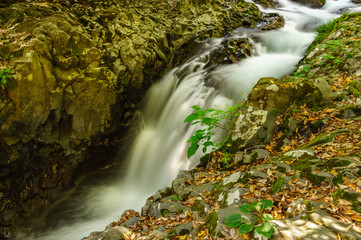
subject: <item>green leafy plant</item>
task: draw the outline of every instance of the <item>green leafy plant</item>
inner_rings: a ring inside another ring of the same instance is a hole
[[[265,237],[269,238],[273,235],[274,227],[272,222],[269,222],[274,219],[271,214],[263,212],[266,210],[272,208],[273,204],[272,200],[264,200],[262,199],[256,202],[249,203],[245,203],[239,206],[240,211],[243,213],[248,214],[254,211],[258,212],[257,216],[257,220],[256,224],[251,224],[245,223],[241,215],[237,213],[229,215],[225,221],[225,225],[231,228],[238,228],[240,234],[246,234],[250,232],[255,229],[257,233]]]
[[[8,80],[12,78],[12,74],[13,74],[11,70],[12,69],[7,68],[5,69],[0,69],[0,86],[3,90],[4,89],[6,85]]]
[[[195,154],[195,153],[201,144],[203,147],[203,153],[205,153],[208,147],[212,147],[212,151],[224,144],[224,139],[221,135],[218,140],[213,141],[212,138],[216,133],[216,128],[223,130],[223,132],[229,132],[232,128],[235,117],[239,116],[239,111],[243,106],[243,104],[232,107],[229,107],[223,110],[212,108],[207,109],[203,111],[197,104],[191,107],[196,111],[185,118],[184,123],[192,122],[192,125],[199,124],[203,127],[203,129],[197,130],[193,136],[187,141],[190,145],[187,152],[188,158]]]
[[[179,201],[179,197],[175,194],[173,194],[171,198],[171,201]]]

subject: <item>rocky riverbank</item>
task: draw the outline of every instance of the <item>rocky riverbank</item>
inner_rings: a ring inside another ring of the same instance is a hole
[[[249,95],[239,117],[235,122],[231,137],[221,149],[203,157],[199,166],[193,170],[181,172],[170,187],[160,190],[150,197],[140,213],[132,210],[126,211],[117,222],[110,224],[105,231],[93,234],[85,239],[91,240],[100,239],[262,239],[261,235],[239,234],[237,229],[227,227],[224,220],[233,213],[240,213],[246,222],[255,226],[261,222],[254,213],[243,214],[238,206],[243,203],[251,203],[261,199],[269,199],[273,201],[273,207],[269,212],[275,220],[271,220],[276,230],[271,239],[361,239],[361,74],[360,67],[361,14],[347,14],[318,29],[319,34],[294,73],[279,79],[271,78],[261,78]]]
[[[238,27],[255,28],[266,30],[283,26],[283,19],[276,15],[262,13],[254,4],[243,1],[227,1],[223,0],[205,1],[198,0],[174,1],[159,0],[153,1],[99,0],[70,0],[66,1],[50,0],[27,1],[23,0],[0,2],[0,69],[1,73],[0,110],[0,235],[7,238],[11,236],[11,228],[25,224],[44,206],[59,198],[64,190],[72,185],[82,166],[106,165],[111,157],[90,158],[94,150],[113,146],[117,148],[125,137],[136,106],[150,85],[175,63],[174,56],[182,54],[190,42],[201,41],[210,37],[219,37]]]

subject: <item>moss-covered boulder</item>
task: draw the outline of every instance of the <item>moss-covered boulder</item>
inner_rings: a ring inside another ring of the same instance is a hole
[[[151,84],[162,75],[165,70],[173,65],[174,56],[191,40],[203,40],[210,37],[220,37],[238,27],[258,27],[264,20],[265,15],[253,4],[245,1],[227,2],[223,0],[213,1],[176,1],[158,0],[146,1],[104,0],[70,1],[43,0],[27,1],[2,1],[0,5],[0,69],[11,70],[11,75],[0,93],[0,196],[1,208],[0,226],[20,225],[28,221],[22,221],[44,205],[58,198],[63,190],[69,188],[73,182],[75,173],[83,165],[90,166],[92,162],[86,162],[88,152],[99,147],[115,146],[124,137],[135,108]],[[271,22],[263,29],[270,29],[282,26],[283,19],[279,18],[276,22]],[[109,159],[102,159],[104,166]],[[228,3],[233,6],[225,8]],[[1,235],[6,230],[0,230]]]

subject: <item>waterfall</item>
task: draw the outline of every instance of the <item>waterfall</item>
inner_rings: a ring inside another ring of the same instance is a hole
[[[222,39],[209,40],[205,42],[200,52],[190,60],[168,72],[165,76],[148,91],[144,101],[146,103],[142,112],[142,126],[131,147],[125,174],[119,181],[112,184],[104,184],[100,183],[86,188],[83,193],[78,195],[77,199],[66,199],[74,202],[74,209],[64,210],[64,216],[73,216],[71,220],[58,221],[58,226],[34,237],[34,239],[69,239],[79,239],[90,234],[91,231],[100,231],[104,229],[105,225],[118,219],[124,210],[132,208],[138,210],[144,205],[146,198],[161,188],[169,185],[176,176],[179,170],[194,167],[202,153],[198,152],[189,160],[186,155],[187,141],[196,130],[196,126],[183,123],[184,119],[192,112],[191,105],[197,105],[203,108],[215,107],[224,108],[233,104],[241,96],[245,97],[261,77],[280,77],[293,71],[297,63],[303,56],[307,48],[315,36],[314,27],[339,16],[343,9],[356,6],[347,0],[328,0],[325,6],[320,9],[312,9],[287,0],[280,0],[278,9],[265,9],[259,6],[263,12],[277,12],[287,20],[284,28],[272,31],[248,33],[260,40],[254,44],[252,56],[234,64],[222,65],[212,69],[206,69],[209,60],[211,51],[219,47]],[[234,31],[231,37],[235,39],[244,37],[247,32],[239,29]]]

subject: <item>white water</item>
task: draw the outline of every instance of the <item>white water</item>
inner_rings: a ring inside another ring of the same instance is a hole
[[[187,169],[195,165],[195,159],[199,159],[202,153],[198,153],[189,161],[186,156],[187,140],[195,131],[195,127],[183,123],[184,118],[192,112],[191,106],[196,105],[205,108],[216,106],[222,108],[233,104],[242,93],[245,97],[257,82],[260,77],[279,77],[293,71],[296,65],[315,36],[312,31],[315,25],[319,25],[339,16],[338,10],[355,6],[346,0],[333,1],[329,0],[322,9],[311,9],[286,0],[280,0],[280,6],[277,10],[271,9],[261,9],[267,12],[276,12],[284,16],[287,25],[282,29],[268,32],[252,33],[262,40],[256,44],[253,56],[235,64],[220,66],[213,70],[204,69],[209,57],[208,52],[220,45],[220,38],[204,44],[203,52],[190,61],[166,74],[161,81],[153,86],[148,93],[145,100],[146,105],[142,113],[143,119],[143,126],[133,143],[130,153],[126,174],[120,181],[110,185],[99,184],[89,188],[75,200],[76,210],[72,209],[65,210],[65,215],[74,215],[75,220],[79,214],[79,220],[68,222],[59,220],[61,226],[33,238],[36,239],[53,240],[62,239],[75,240],[87,236],[90,232],[103,230],[106,225],[120,217],[124,210],[129,209],[139,210],[148,196],[155,193],[158,189],[169,185],[180,169]],[[242,29],[234,32],[233,38],[238,38],[242,36]]]

